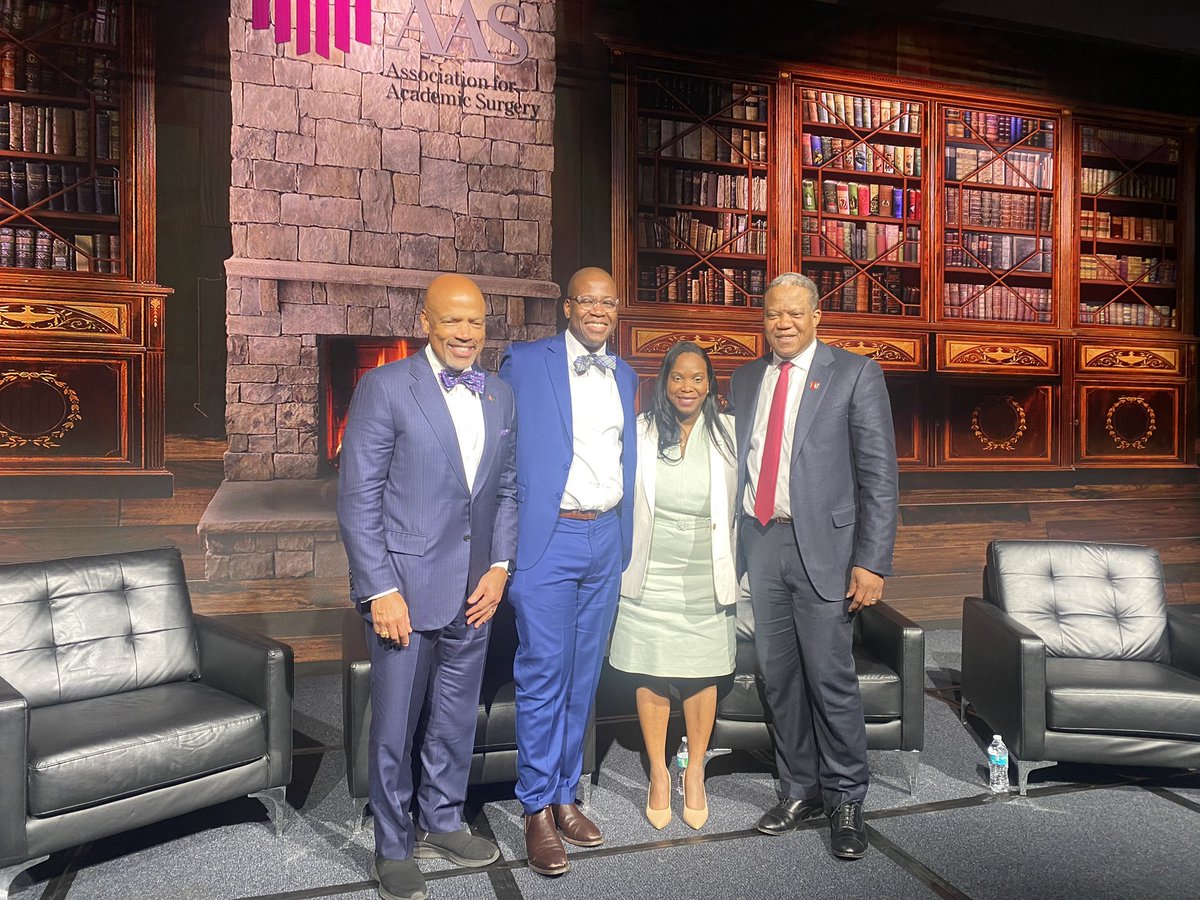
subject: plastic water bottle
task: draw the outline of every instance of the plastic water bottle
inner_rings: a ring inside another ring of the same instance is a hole
[[[1009,754],[1001,736],[996,734],[987,749],[987,753],[989,769],[989,787],[992,793],[1007,793],[1009,789],[1009,777],[1008,772]]]
[[[674,761],[678,772],[677,792],[682,795],[684,792],[684,778],[689,759],[689,750],[686,736],[684,736],[676,752]]]

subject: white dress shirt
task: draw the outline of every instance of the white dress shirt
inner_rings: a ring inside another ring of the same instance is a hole
[[[424,352],[433,370],[434,377],[444,397],[455,429],[468,489],[473,490],[474,482],[482,456],[485,436],[483,412],[480,396],[461,383],[454,385],[448,392],[441,384],[438,373],[447,367],[440,361],[430,346],[426,345]],[[396,586],[367,598],[371,601],[398,591]],[[508,561],[499,561],[492,564],[492,568],[499,567],[508,568]]]
[[[787,401],[781,445],[780,461],[776,483],[774,517],[791,517],[790,494],[789,486],[792,444],[797,416],[817,344],[815,339],[791,361],[793,367],[788,374]],[[772,399],[780,374],[780,365],[784,360],[773,353],[771,363],[763,377],[757,396],[747,463],[748,475],[743,510],[748,516],[755,516],[755,501],[762,462]]]
[[[606,511],[613,508],[621,501],[623,492],[623,472],[621,462],[624,415],[614,372],[591,365],[580,375],[574,371],[574,361],[578,356],[591,353],[568,330],[565,334],[566,353],[572,409],[573,457],[560,506],[566,509]],[[595,352],[606,354],[606,345]]]

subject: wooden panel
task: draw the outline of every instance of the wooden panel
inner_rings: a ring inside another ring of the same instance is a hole
[[[8,296],[0,299],[0,334],[7,339],[35,340],[42,339],[108,340],[119,339],[138,339],[131,332],[131,318],[128,305],[120,302],[56,302],[45,298]]]
[[[819,338],[826,343],[875,360],[887,371],[928,371],[927,335],[917,332],[904,332],[888,330],[877,331],[865,329],[820,328]]]
[[[1079,429],[1078,446],[1079,461],[1095,464],[1133,465],[1184,461],[1180,427],[1181,386],[1117,385],[1079,383],[1078,388]]]
[[[1056,434],[1054,425],[1057,414],[1057,388],[1052,385],[1007,384],[991,382],[964,381],[941,385],[941,440],[938,450],[939,465],[1004,468],[1056,465],[1058,461]]]
[[[937,334],[937,371],[991,374],[1059,374],[1060,343],[1053,339],[1035,339],[1008,337],[993,338],[970,335]]]
[[[895,377],[886,380],[891,404],[897,457],[900,464],[907,467],[923,467],[929,464],[927,443],[924,424],[927,418],[924,384],[912,378]]]
[[[1077,345],[1077,366],[1079,371],[1094,375],[1112,374],[1127,378],[1133,373],[1141,376],[1152,375],[1179,376],[1184,374],[1186,358],[1183,347],[1163,344],[1135,343],[1120,343],[1108,341],[1080,341]]]
[[[677,321],[653,322],[621,320],[619,324],[619,339],[622,355],[632,362],[636,360],[653,361],[656,365],[671,346],[680,341],[692,341],[707,351],[716,366],[721,363],[737,365],[757,358],[764,353],[764,340],[761,328],[731,328],[726,325],[691,325]]]

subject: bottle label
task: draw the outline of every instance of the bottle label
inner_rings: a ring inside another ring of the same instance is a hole
[[[988,756],[990,764],[994,765],[1007,766],[1008,764],[1008,757],[1007,753],[1002,753],[991,751],[989,749]]]

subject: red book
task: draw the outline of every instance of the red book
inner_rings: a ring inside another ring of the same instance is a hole
[[[865,184],[857,184],[857,210],[860,215],[865,215],[869,214],[870,208],[870,186]]]

